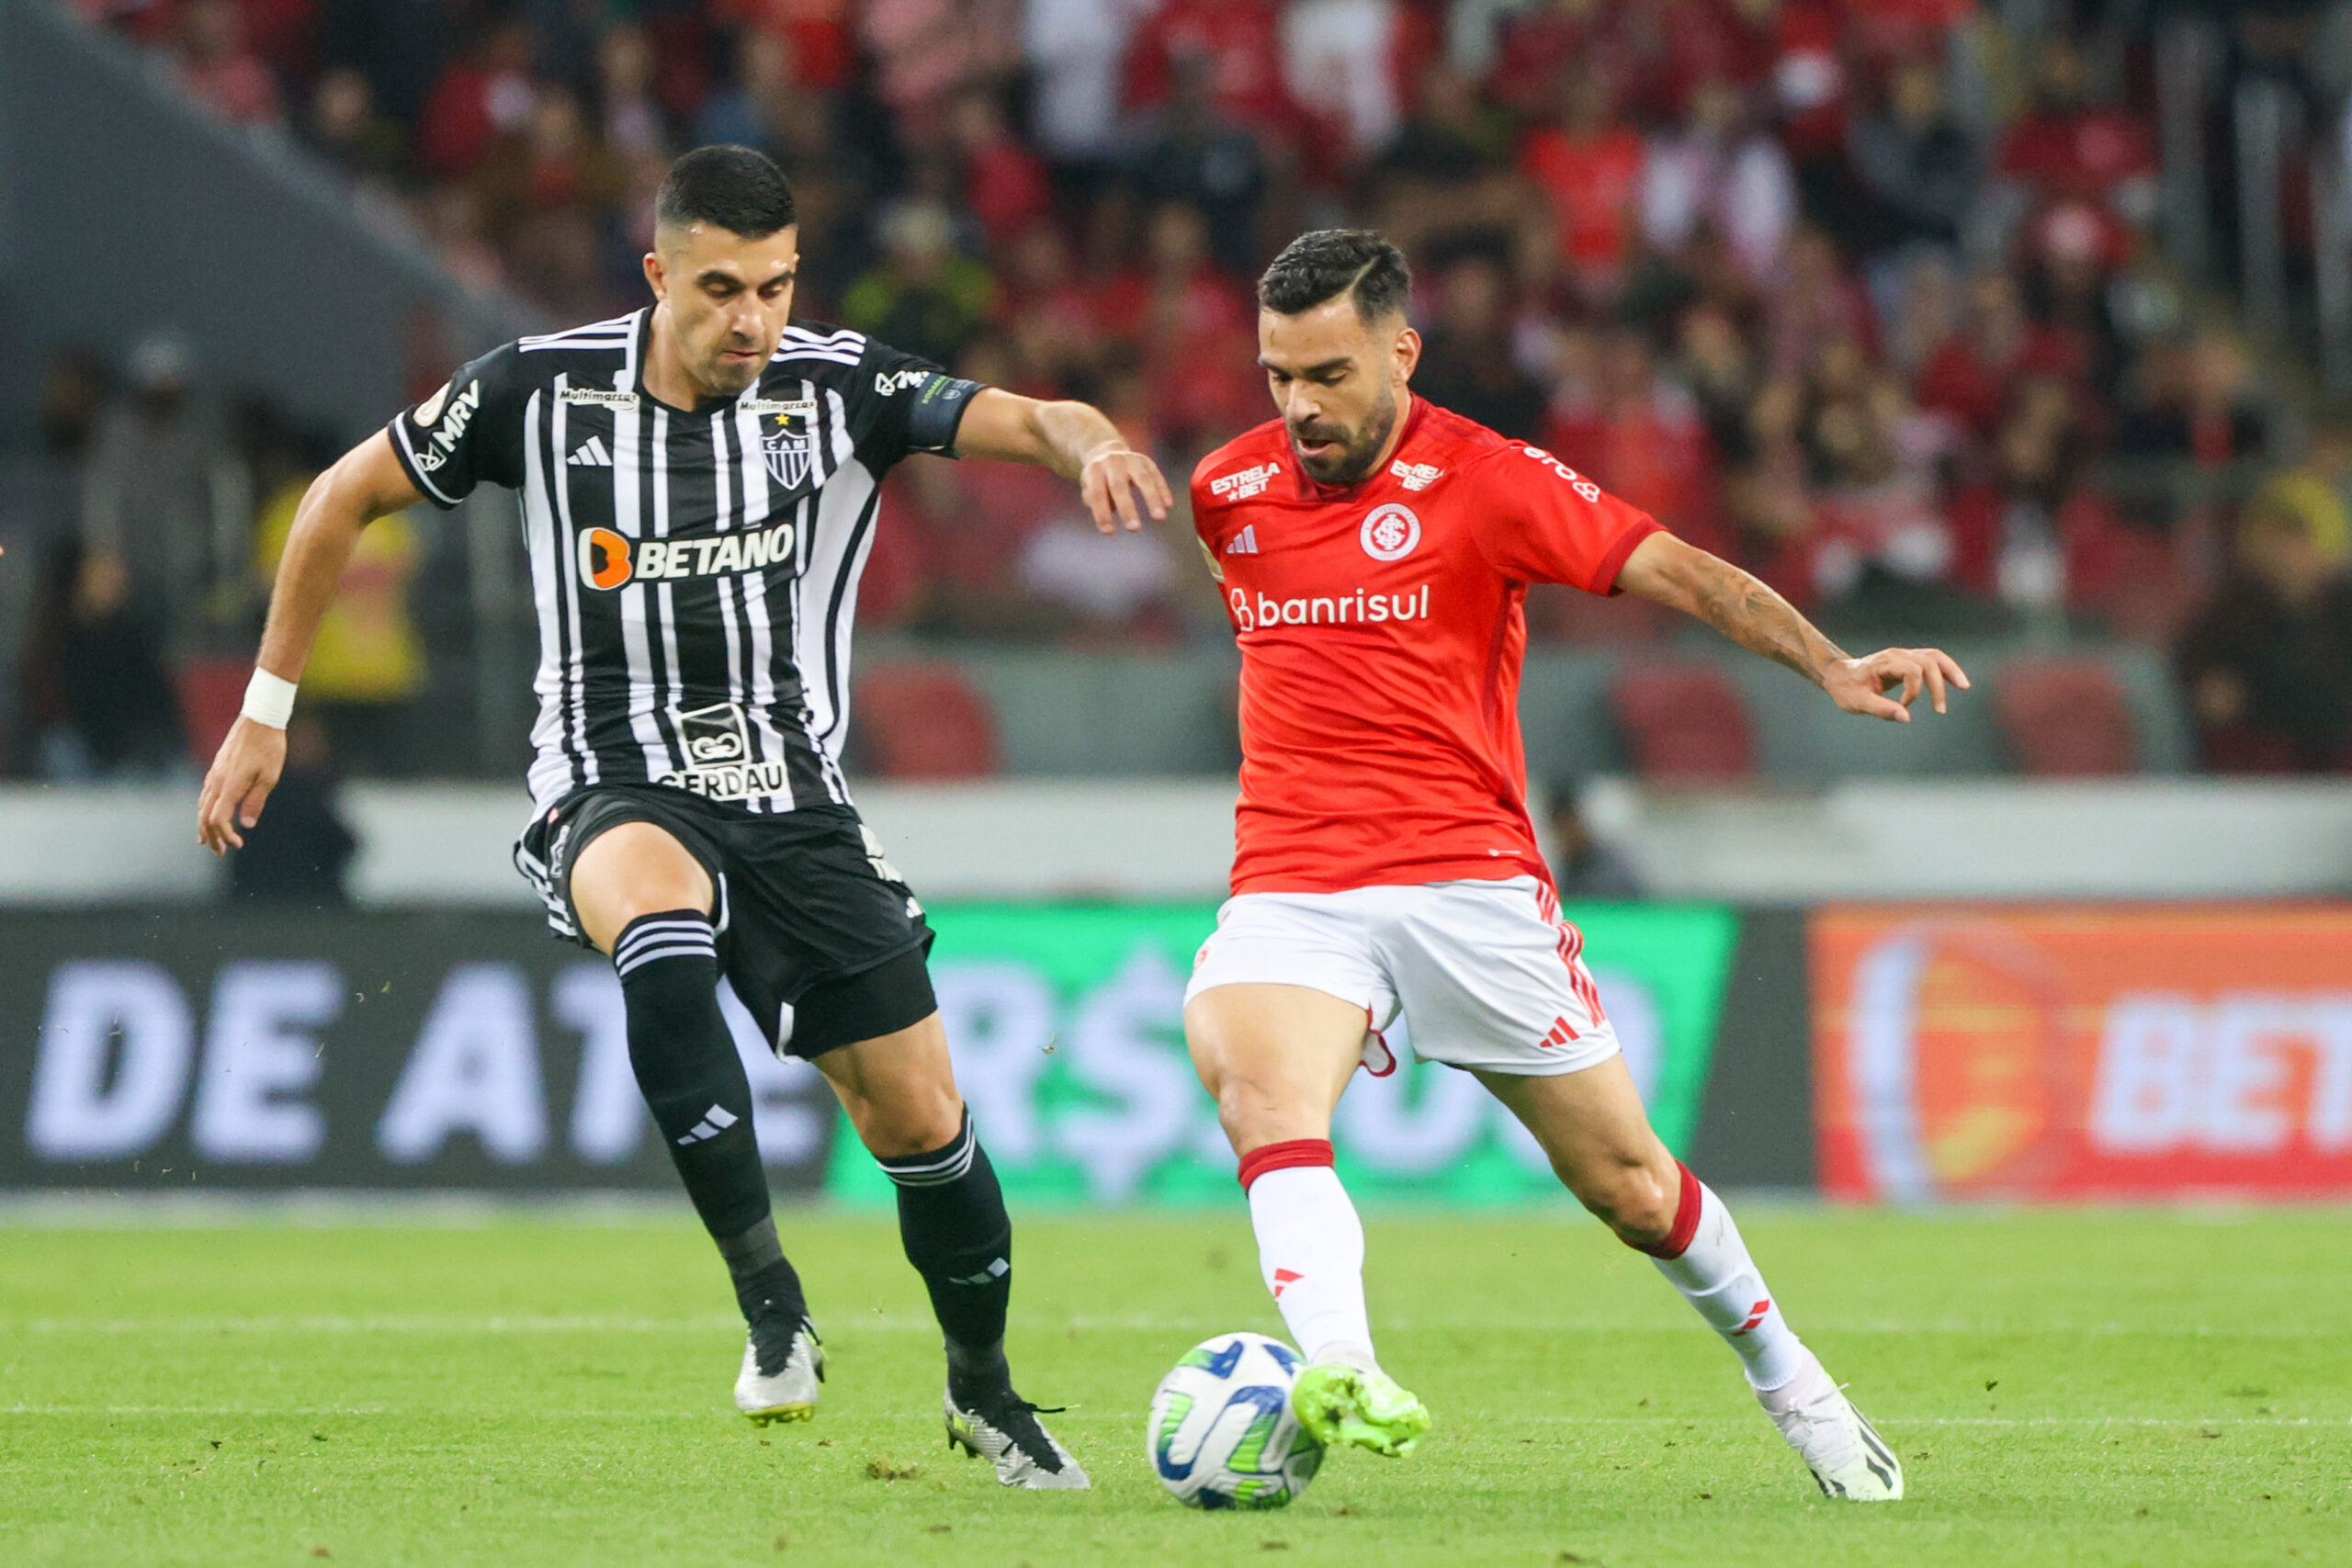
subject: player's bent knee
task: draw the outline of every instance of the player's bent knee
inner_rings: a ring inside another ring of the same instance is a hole
[[[870,1100],[846,1107],[862,1144],[875,1157],[900,1158],[942,1148],[954,1142],[962,1129],[963,1105],[951,1088],[939,1094],[923,1096],[917,1100],[898,1099],[885,1104]]]
[[[1317,1103],[1313,1095],[1295,1085],[1236,1074],[1226,1077],[1216,1091],[1219,1122],[1238,1155],[1264,1145],[1298,1139],[1329,1137],[1330,1121],[1328,1108]]]
[[[1673,1229],[1679,1200],[1679,1185],[1664,1187],[1645,1162],[1612,1164],[1599,1173],[1587,1172],[1576,1179],[1562,1171],[1563,1179],[1584,1205],[1624,1241],[1638,1246],[1653,1244],[1666,1237]]]

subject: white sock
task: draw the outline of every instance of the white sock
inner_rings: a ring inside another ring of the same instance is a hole
[[[1293,1339],[1310,1362],[1338,1359],[1370,1369],[1374,1366],[1362,1275],[1365,1244],[1360,1220],[1333,1168],[1323,1165],[1272,1168],[1255,1176],[1247,1193],[1260,1249],[1261,1276],[1276,1301]]]
[[[1747,1250],[1727,1208],[1713,1191],[1686,1174],[1682,1196],[1687,1203],[1694,1194],[1702,1206],[1687,1246],[1672,1258],[1652,1255],[1657,1267],[1740,1358],[1749,1384],[1759,1393],[1781,1387],[1804,1371],[1810,1354],[1785,1321]]]

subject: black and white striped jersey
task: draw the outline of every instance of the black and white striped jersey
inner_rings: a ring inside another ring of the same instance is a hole
[[[948,452],[976,385],[853,332],[795,324],[758,381],[740,396],[685,411],[657,402],[639,384],[652,310],[507,344],[460,369],[445,388],[390,423],[391,445],[413,482],[437,505],[452,507],[484,479],[519,491],[541,643],[530,792],[541,810],[572,789],[603,782],[674,785],[757,814],[849,800],[840,761],[848,722],[850,641],[859,578],[872,544],[880,480],[909,452]]]

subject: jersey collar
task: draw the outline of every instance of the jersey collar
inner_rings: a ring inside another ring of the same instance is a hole
[[[636,391],[646,402],[674,415],[688,417],[707,417],[741,405],[745,400],[758,394],[768,373],[765,366],[744,392],[723,398],[699,398],[693,408],[681,408],[654,396],[642,383],[642,367],[650,357],[654,310],[650,305],[637,311],[629,338],[627,365],[615,380],[617,389]]]
[[[1385,468],[1377,468],[1354,483],[1341,486],[1326,486],[1312,479],[1298,461],[1293,448],[1295,496],[1302,501],[1327,502],[1342,501],[1357,494],[1385,475]],[[1392,463],[1403,457],[1421,425],[1427,402],[1408,390],[1409,407],[1405,419],[1402,432],[1390,452],[1388,461]]]

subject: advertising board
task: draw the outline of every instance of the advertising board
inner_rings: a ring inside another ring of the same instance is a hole
[[[2311,1197],[2352,1195],[2352,907],[1838,908],[1816,912],[1811,927],[1818,1169],[1825,1192],[1852,1199]]]
[[[413,913],[289,915],[184,911],[0,914],[0,1188],[668,1189],[674,1182],[630,1076],[617,985],[607,962],[549,939],[531,917]],[[1180,1002],[1194,949],[1214,924],[1214,905],[962,905],[934,908],[933,973],[962,1086],[1007,1190],[1018,1199],[1091,1203],[1228,1201],[1234,1162],[1182,1049]],[[1602,996],[1663,1134],[1681,1148],[1695,1130],[1739,918],[1723,908],[1613,906],[1577,911]],[[1481,1203],[1557,1190],[1533,1143],[1466,1075],[1419,1064],[1403,1049],[1395,1076],[1358,1079],[1342,1103],[1334,1134],[1349,1180],[1366,1195]],[[758,1098],[755,1118],[776,1190],[888,1202],[888,1185],[854,1141],[814,1068],[777,1058],[730,995],[725,1006]]]

